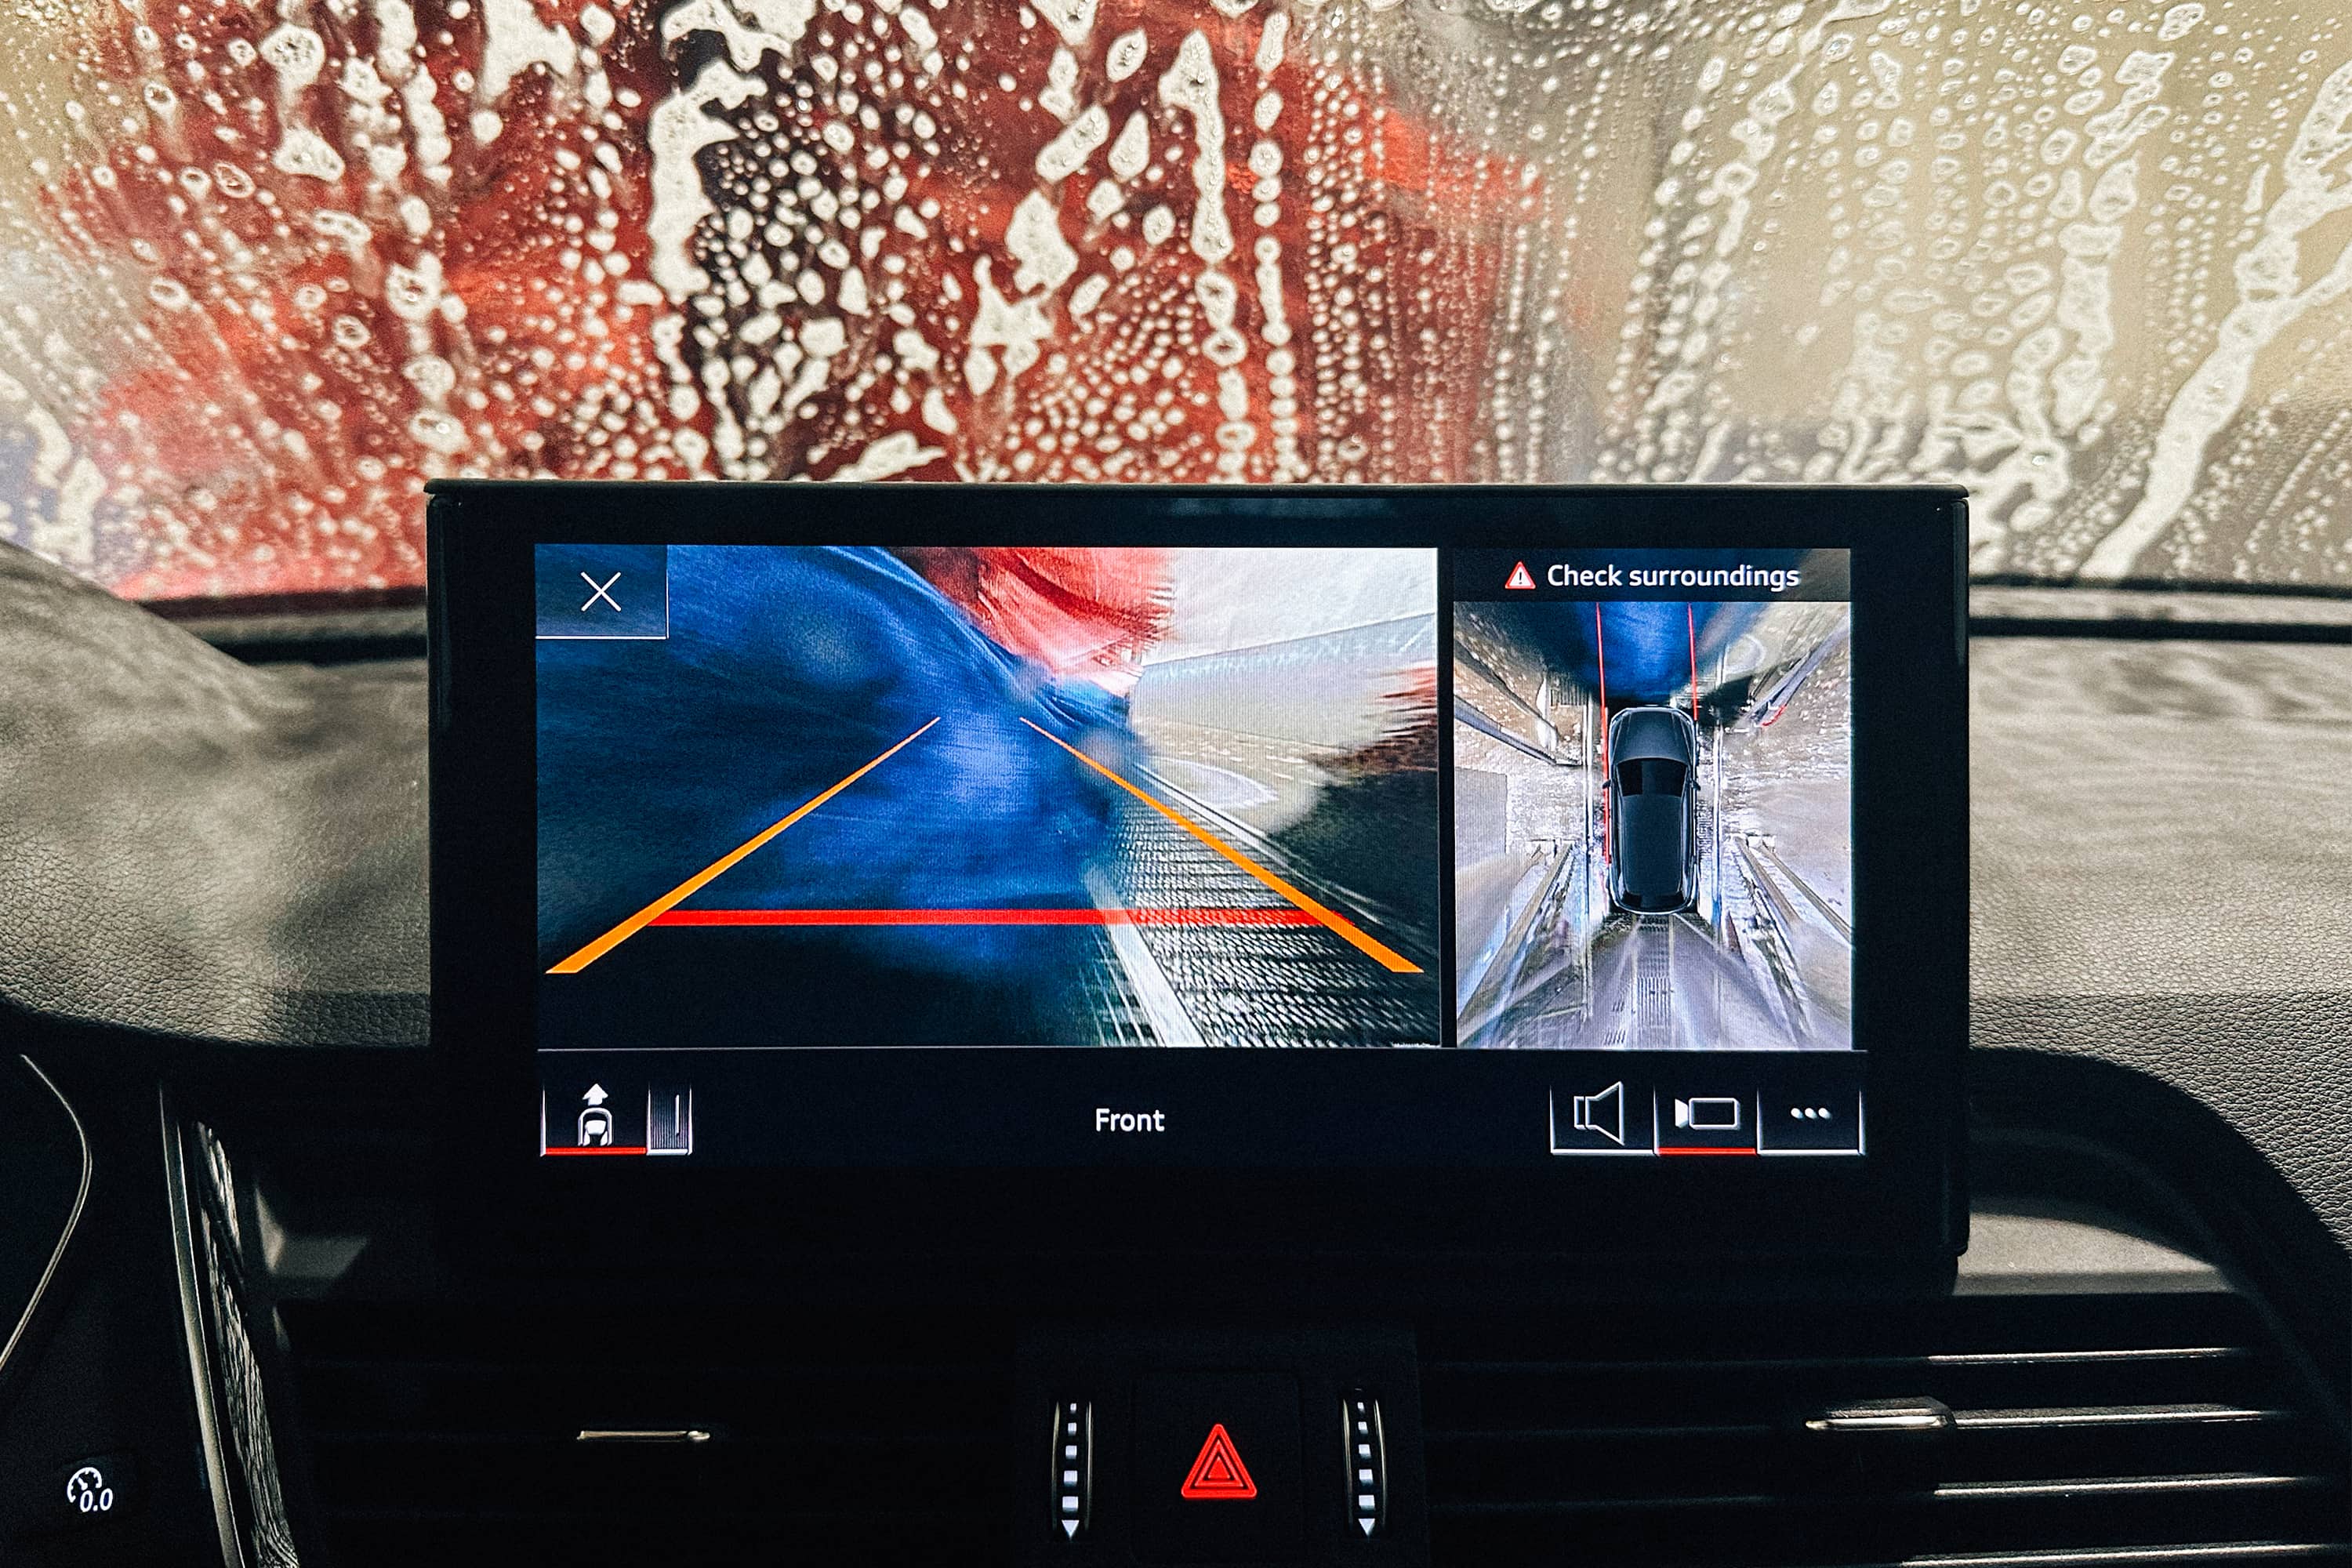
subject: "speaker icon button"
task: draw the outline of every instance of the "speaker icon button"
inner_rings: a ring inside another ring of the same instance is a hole
[[[1619,1147],[1623,1147],[1624,1110],[1622,1083],[1619,1080],[1596,1095],[1572,1097],[1572,1127],[1574,1131],[1599,1133]]]
[[[1654,1154],[1654,1115],[1652,1092],[1646,1085],[1635,1086],[1622,1079],[1582,1093],[1552,1091],[1549,1100],[1549,1152],[1556,1155],[1613,1154]]]

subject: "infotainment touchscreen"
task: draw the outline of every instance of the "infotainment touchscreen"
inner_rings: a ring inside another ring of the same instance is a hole
[[[522,1066],[498,1138],[546,1166],[1541,1168],[1614,1183],[1676,1166],[1863,1170],[1941,1161],[1964,1016],[1964,748],[1956,493],[1809,490],[1297,492],[447,485],[436,503],[436,1002],[444,1046]],[[464,1011],[445,973],[479,987]]]

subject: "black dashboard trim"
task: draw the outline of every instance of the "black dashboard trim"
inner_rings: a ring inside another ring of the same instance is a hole
[[[26,1306],[5,1341],[0,1341],[0,1377],[5,1377],[13,1356],[27,1341],[49,1289],[58,1277],[70,1245],[79,1229],[91,1188],[95,1166],[87,1132],[79,1117],[58,1086],[28,1055],[17,1058],[57,1100],[72,1126],[80,1155],[79,1179],[75,1196],[58,1239]]]
[[[206,1484],[225,1568],[245,1568],[246,1562],[234,1510],[213,1380],[215,1359],[200,1302],[186,1157],[185,1134],[167,1089],[159,1092],[158,1104],[175,1277]]]

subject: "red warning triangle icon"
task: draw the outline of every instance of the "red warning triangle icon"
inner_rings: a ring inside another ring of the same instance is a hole
[[[1192,1500],[1244,1500],[1256,1498],[1258,1490],[1223,1425],[1214,1423],[1180,1491],[1183,1498]]]
[[[1505,588],[1514,590],[1531,590],[1537,585],[1524,561],[1516,563],[1506,583]]]

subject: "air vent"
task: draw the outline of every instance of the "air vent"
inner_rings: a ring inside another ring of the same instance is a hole
[[[2162,1296],[1975,1298],[1916,1306],[1760,1307],[1738,1313],[1659,1310],[1612,1321],[1583,1318],[1433,1329],[1423,1337],[1423,1407],[1435,1561],[1441,1563],[1736,1568],[2100,1568],[2347,1560],[2344,1437],[2306,1405],[2244,1301],[2221,1294]]]
[[[337,1568],[412,1568],[432,1563],[664,1563],[971,1562],[1004,1554],[1011,1519],[1003,1427],[1011,1399],[1010,1335],[966,1321],[898,1314],[821,1317],[774,1310],[692,1313],[457,1310],[312,1304],[284,1307],[319,1517]]]

